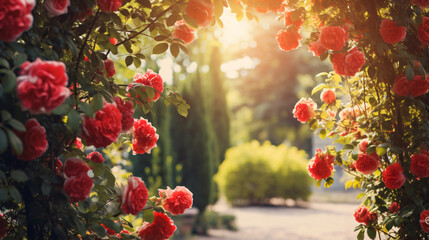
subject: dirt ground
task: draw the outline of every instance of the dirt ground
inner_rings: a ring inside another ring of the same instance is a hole
[[[306,208],[284,207],[254,207],[232,208],[225,205],[217,207],[216,211],[223,212],[235,215],[238,231],[234,232],[223,230],[210,230],[210,237],[205,237],[197,236],[190,238],[193,240],[282,240],[345,240],[356,239],[356,234],[353,230],[357,224],[354,219],[353,214],[358,205],[357,203],[322,203],[310,202]]]

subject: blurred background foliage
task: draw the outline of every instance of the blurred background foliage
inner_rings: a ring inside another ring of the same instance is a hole
[[[212,177],[217,173],[218,184],[224,182],[229,176],[224,173],[218,173],[219,167],[224,160],[227,149],[236,145],[253,146],[258,144],[262,161],[249,159],[243,161],[230,156],[228,162],[246,163],[245,170],[255,178],[259,179],[266,190],[254,189],[252,194],[259,191],[261,198],[249,197],[246,202],[250,204],[261,203],[272,197],[295,199],[307,199],[311,193],[305,166],[307,154],[311,154],[311,132],[307,125],[302,125],[293,118],[292,109],[299,98],[315,85],[314,74],[330,69],[313,56],[304,48],[286,53],[279,50],[275,35],[283,24],[280,20],[275,21],[273,15],[262,16],[260,22],[244,20],[238,23],[232,14],[225,13],[222,17],[225,26],[199,30],[197,39],[189,45],[190,55],[181,54],[173,61],[170,53],[151,56],[152,60],[149,66],[144,62],[140,68],[118,64],[117,71],[123,78],[125,83],[132,79],[133,71],[140,72],[150,69],[160,73],[167,85],[178,90],[191,107],[187,119],[178,115],[174,107],[156,104],[151,113],[146,114],[141,111],[136,111],[134,118],[145,117],[155,126],[160,137],[156,147],[150,155],[128,155],[132,165],[123,165],[136,176],[142,177],[148,184],[151,194],[156,194],[158,188],[181,185],[187,186],[194,195],[194,206],[200,210],[194,231],[205,234],[214,220],[207,217],[206,210],[209,205],[215,203],[219,198],[219,188]],[[232,201],[242,198],[250,193],[237,197],[229,195],[224,183],[222,187],[227,198]],[[242,171],[231,184],[240,186],[245,179]],[[275,158],[267,149],[275,149],[278,144],[287,144],[279,146]],[[268,141],[274,145],[260,145],[252,140],[261,142]],[[246,153],[241,150],[240,155],[251,157],[255,152]],[[240,151],[236,147],[228,151]],[[307,153],[296,149],[304,149]]]

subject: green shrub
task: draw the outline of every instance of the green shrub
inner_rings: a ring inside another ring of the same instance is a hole
[[[226,154],[226,158],[220,166],[219,171],[215,177],[221,191],[229,202],[236,205],[251,204],[267,204],[271,198],[286,198],[307,200],[311,192],[310,186],[311,180],[306,170],[307,156],[305,152],[294,147],[288,147],[284,145],[274,146],[267,142],[261,145],[257,140],[228,149]]]

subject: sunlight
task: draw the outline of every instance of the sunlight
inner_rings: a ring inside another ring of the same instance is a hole
[[[251,28],[251,24],[248,20],[244,19],[242,21],[238,22],[235,17],[236,16],[229,11],[227,11],[222,15],[221,19],[224,25],[223,27],[215,32],[215,36],[220,40],[224,47],[236,47],[238,46],[242,48],[248,47],[251,45],[255,45],[255,43],[252,44],[252,35],[250,34]]]

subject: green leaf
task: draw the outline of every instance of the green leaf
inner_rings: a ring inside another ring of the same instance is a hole
[[[14,65],[17,66],[21,66],[21,64],[25,62],[26,60],[27,62],[27,55],[22,53],[19,53],[21,54],[16,54],[18,55],[14,56]]]
[[[72,110],[72,108],[69,104],[64,102],[64,103],[57,107],[52,111],[53,114],[58,115],[63,115],[67,113],[71,108]]]
[[[370,145],[369,148],[368,146],[366,151],[368,154],[372,154],[376,149],[376,146],[375,145]]]
[[[166,43],[159,43],[161,44],[157,44],[153,49],[153,54],[160,54],[165,52],[168,48],[168,44]]]
[[[102,109],[104,104],[104,99],[102,95],[100,94],[96,94],[98,95],[95,95],[90,103],[90,104],[92,107],[94,111],[95,112]]]
[[[98,237],[105,237],[107,233],[106,229],[103,226],[99,225],[95,225],[93,228],[94,232],[96,233]]]
[[[18,182],[24,182],[28,180],[28,176],[27,175],[24,171],[20,170],[13,170],[10,175],[12,179],[13,179]]]
[[[23,151],[23,147],[22,142],[16,134],[12,131],[8,129],[6,129],[6,132],[8,136],[10,145],[17,155],[21,155]]]
[[[363,240],[364,238],[365,229],[362,229],[357,236],[357,240]]]
[[[21,203],[22,202],[22,198],[20,193],[15,186],[11,185],[8,186],[9,192],[14,200],[18,203]]]
[[[343,148],[344,149],[350,149],[351,150],[355,148],[354,145],[350,144],[345,144]]]
[[[114,187],[116,179],[112,172],[111,172],[110,168],[107,168],[106,166],[104,174],[107,180],[107,185],[113,187]]]
[[[327,135],[327,130],[323,128],[324,129],[321,129],[319,133],[319,136],[321,139],[325,139]]]
[[[144,221],[151,223],[154,221],[154,213],[153,209],[146,209],[148,210],[144,210],[143,213],[143,217]]]
[[[188,113],[188,109],[191,107],[187,104],[184,104],[182,103],[177,106],[177,111],[181,116],[186,117],[187,117]]]
[[[183,17],[186,23],[192,27],[197,28],[198,28],[198,24],[197,21],[187,15],[183,15]]]
[[[376,235],[376,231],[373,227],[369,227],[367,230],[367,234],[370,239],[375,239]]]
[[[319,189],[321,185],[321,183],[322,179],[321,181],[321,179],[316,181],[316,185]]]
[[[80,128],[80,115],[76,110],[72,109],[73,110],[70,110],[68,114],[67,123],[73,131],[78,132]]]
[[[9,112],[5,110],[1,110],[0,112],[2,120],[2,121],[6,121],[12,118],[12,116]]]
[[[378,156],[382,156],[386,154],[387,150],[386,152],[386,148],[381,147],[377,146],[376,148],[376,152]]]
[[[2,79],[2,82],[3,88],[6,93],[9,93],[15,90],[16,82],[16,78],[15,74],[11,71],[7,71]]]
[[[79,108],[87,115],[92,118],[94,118],[95,117],[95,113],[92,107],[88,104],[84,102],[79,102]]]
[[[20,132],[25,132],[26,130],[25,125],[18,121],[19,120],[13,119],[11,119],[9,120],[5,123],[11,126],[11,127]]]
[[[10,64],[9,63],[6,59],[2,58],[0,58],[0,66],[1,66],[8,69],[10,68]]]
[[[116,223],[112,220],[107,218],[103,218],[105,219],[102,219],[102,223],[106,226],[111,229],[117,233],[119,233],[122,229],[121,221]]]
[[[6,188],[0,188],[0,202],[3,202],[7,200],[8,198],[8,189]]]
[[[320,84],[318,85],[314,88],[313,89],[311,93],[311,95],[315,95],[313,94],[327,87],[329,85],[325,84]]]
[[[132,56],[128,56],[125,58],[125,62],[126,66],[130,66],[133,62],[133,60]]]
[[[7,149],[8,145],[8,140],[7,136],[5,132],[1,127],[0,130],[0,154],[4,153]]]
[[[135,57],[134,59],[133,57],[133,62],[136,68],[139,68],[141,65],[141,60],[139,58]]]
[[[414,71],[412,66],[411,65],[407,65],[406,70],[405,68],[405,72],[406,78],[409,80],[407,81],[412,81],[414,78]]]
[[[324,187],[327,188],[329,188],[334,183],[334,179],[331,177],[327,177],[329,178],[325,179]]]

